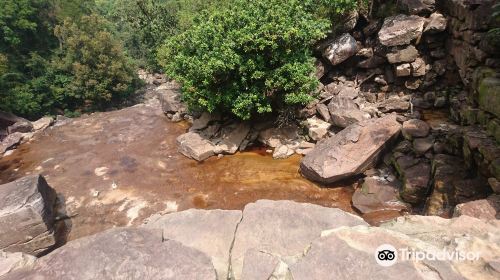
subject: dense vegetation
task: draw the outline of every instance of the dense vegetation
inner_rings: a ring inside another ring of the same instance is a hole
[[[311,74],[314,70],[309,47],[317,40],[323,38],[330,27],[331,18],[355,6],[355,0],[203,0],[3,0],[0,16],[0,110],[7,110],[32,119],[47,114],[61,114],[71,115],[113,107],[126,100],[139,84],[135,73],[138,66],[154,71],[165,69],[167,73],[184,84],[184,98],[194,109],[226,111],[245,119],[256,114],[270,112],[278,108],[308,102],[317,82]]]
[[[160,61],[167,74],[183,84],[184,99],[192,108],[210,111],[228,111],[243,119],[248,119],[254,115],[272,112],[274,108],[280,108],[309,102],[318,83],[317,79],[312,74],[315,69],[310,47],[317,41],[323,38],[331,26],[329,11],[343,12],[345,8],[352,8],[356,3],[352,1],[326,0],[234,0],[229,7],[204,13],[194,21],[192,27],[180,34],[169,39],[160,52]]]

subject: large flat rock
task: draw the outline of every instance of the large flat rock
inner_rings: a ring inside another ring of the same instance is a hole
[[[406,45],[411,43],[415,39],[419,38],[422,34],[425,22],[425,18],[414,15],[409,16],[400,14],[398,15],[386,18],[382,27],[378,34],[378,36],[380,43],[386,46],[393,46]]]
[[[0,185],[0,249],[10,252],[23,252],[28,254],[37,255],[44,252],[55,244],[54,231],[54,208],[56,197],[55,191],[50,187],[42,176],[38,175],[32,175],[4,185]]]
[[[21,252],[11,253],[0,251],[0,277],[5,275],[16,270],[29,268],[33,266],[36,259],[34,256],[22,253]]]
[[[332,279],[357,279],[361,280],[370,279],[413,279],[464,279],[454,271],[450,263],[443,261],[424,261],[420,262],[398,259],[394,265],[386,267],[379,265],[375,259],[375,253],[381,244],[390,244],[397,249],[409,247],[417,249],[428,249],[425,243],[391,231],[373,227],[360,226],[351,228],[342,228],[323,233],[323,237],[313,242],[310,249],[300,261],[290,267],[291,274],[294,280],[320,279],[325,280]]]
[[[300,169],[302,173],[306,178],[323,183],[332,183],[362,173],[375,164],[378,160],[382,150],[390,140],[398,136],[401,128],[394,115],[388,115],[382,118],[367,120],[362,122],[353,124],[332,137],[317,144],[315,148],[302,159]]]
[[[312,241],[320,236],[321,231],[344,226],[367,225],[362,219],[339,209],[323,207],[316,205],[286,201],[278,201],[260,200],[255,203],[248,204],[243,211],[243,218],[238,227],[231,255],[231,263],[234,279],[243,279],[242,271],[250,272],[255,271],[262,275],[275,270],[273,265],[282,263],[291,264],[303,255],[305,249]]]
[[[116,228],[95,235],[75,240],[70,242],[37,261],[34,267],[29,270],[19,270],[9,274],[3,279],[35,279],[39,280],[66,279],[90,280],[99,279],[172,279],[201,280],[216,279],[216,274],[209,257],[195,249],[184,246],[180,242],[172,240],[163,240],[160,230],[153,231],[146,229],[122,228]]]
[[[143,227],[161,229],[163,232],[163,238],[175,240],[180,242],[184,245],[194,248],[209,255],[217,272],[218,279],[226,279],[228,275],[228,263],[230,251],[237,225],[241,220],[242,216],[242,212],[237,210],[206,210],[190,209],[190,210],[159,216],[155,215],[150,218],[148,222]]]

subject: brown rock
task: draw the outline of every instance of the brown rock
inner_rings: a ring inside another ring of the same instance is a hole
[[[446,30],[447,25],[447,21],[446,19],[441,13],[435,12],[429,17],[429,21],[424,30],[424,33],[430,33],[430,34],[434,33],[438,33],[443,31]]]
[[[387,54],[387,58],[389,62],[389,63],[393,64],[405,62],[413,62],[418,56],[418,52],[416,48],[412,45],[409,46],[403,49],[392,52]]]
[[[359,211],[364,214],[380,211],[394,210],[397,211],[406,210],[410,207],[404,203],[400,201],[398,196],[400,185],[398,181],[390,182],[382,178],[368,177],[365,180],[361,188],[357,189],[353,195],[352,200],[353,206]]]
[[[425,19],[415,15],[409,16],[402,14],[386,18],[382,27],[378,34],[379,41],[386,46],[392,46],[405,45],[410,44],[413,40],[418,38],[422,35]]]
[[[430,130],[430,126],[424,121],[416,119],[412,119],[403,123],[403,125],[402,132],[404,137],[408,139],[412,139],[416,137],[425,137],[429,134]]]
[[[394,115],[388,115],[379,119],[368,120],[352,125],[330,138],[317,144],[313,151],[307,154],[301,162],[301,171],[304,176],[312,180],[324,183],[332,183],[362,173],[374,165],[378,160],[382,150],[388,143],[398,135],[401,127]]]
[[[454,215],[455,217],[465,215],[476,218],[484,220],[491,220],[500,219],[500,195],[492,195],[485,199],[477,200],[460,204],[455,207]]]
[[[396,66],[396,76],[399,77],[403,77],[410,76],[411,74],[411,66],[409,63],[406,63]]]

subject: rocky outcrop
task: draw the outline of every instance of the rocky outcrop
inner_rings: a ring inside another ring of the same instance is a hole
[[[382,151],[390,141],[399,135],[401,126],[396,120],[394,115],[389,115],[379,119],[368,120],[354,124],[348,127],[334,136],[321,142],[309,153],[304,158],[301,162],[301,173],[306,177],[312,180],[324,183],[332,183],[361,173],[376,164]]]
[[[28,269],[32,267],[36,259],[34,256],[26,254],[19,252],[13,253],[5,252],[0,250],[0,278],[5,275],[19,269]]]
[[[152,216],[144,226],[151,229],[161,229],[163,239],[179,241],[184,245],[198,250],[210,256],[213,264],[217,272],[217,279],[228,279],[228,266],[227,262],[230,257],[230,253],[236,228],[242,217],[241,211],[223,210],[206,210],[190,209],[190,210],[164,215],[158,215]]]
[[[401,201],[398,194],[401,187],[399,182],[394,180],[390,181],[384,178],[376,176],[372,177],[369,177],[365,179],[361,187],[357,189],[353,195],[352,200],[353,207],[355,208],[363,214],[371,213],[381,211],[407,211],[411,208],[407,204]]]
[[[492,195],[485,199],[476,200],[456,205],[453,216],[458,216],[465,215],[473,217],[484,220],[491,220],[500,219],[500,195]]]
[[[366,223],[360,218],[337,209],[326,208],[315,205],[298,203],[287,201],[275,201],[261,200],[254,203],[248,204],[243,211],[243,218],[237,230],[231,254],[231,266],[234,279],[256,279],[257,273],[267,276],[259,279],[268,279],[274,273],[283,273],[283,277],[288,273],[286,267],[301,257],[305,249],[314,239],[318,238],[323,230],[346,226],[365,225]],[[284,271],[279,271],[281,266]]]
[[[413,15],[410,16],[406,15],[397,15],[392,17],[386,18],[382,27],[378,34],[378,36],[380,43],[386,46],[397,46],[410,44],[414,40],[420,37],[422,34],[425,22],[425,19],[421,17]]]
[[[54,230],[54,209],[56,197],[55,191],[50,187],[42,176],[36,175],[32,175],[4,185],[0,185],[0,249],[10,252],[21,252],[33,255],[38,255],[42,254],[52,247],[55,243]]]
[[[11,279],[130,279],[198,279],[202,280],[217,279],[215,271],[209,257],[200,251],[183,245],[179,242],[172,240],[164,240],[160,230],[154,231],[144,229],[122,228],[116,228],[95,235],[75,240],[70,242],[37,261],[32,269],[26,270],[19,270],[6,275],[4,280]]]

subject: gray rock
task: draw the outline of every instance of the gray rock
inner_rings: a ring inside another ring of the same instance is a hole
[[[190,158],[194,159],[198,161],[202,161],[214,155],[215,146],[207,139],[203,137],[197,132],[189,132],[179,136],[176,141],[180,152],[184,155]]]
[[[12,134],[17,132],[22,133],[27,133],[32,132],[34,128],[32,123],[26,120],[22,120],[24,121],[19,121],[14,124],[10,126],[9,126],[7,130],[9,134]]]
[[[4,252],[0,250],[0,278],[5,275],[16,270],[23,269],[28,269],[33,266],[36,259],[36,257],[20,252],[12,253]]]
[[[54,208],[56,197],[55,191],[50,187],[42,176],[38,175],[28,176],[7,184],[0,185],[0,249],[10,252],[21,252],[33,255],[38,255],[44,253],[55,244],[54,229]]]
[[[405,62],[413,62],[418,56],[418,52],[416,48],[412,45],[400,50],[396,50],[392,52],[387,54],[387,58],[389,62],[389,63],[393,64]]]
[[[478,255],[479,259],[475,261],[468,261],[456,260],[452,261],[453,268],[463,276],[450,279],[498,279],[500,272],[491,268],[496,263],[500,254],[500,220],[482,220],[464,215],[456,218],[448,219],[435,216],[409,216],[397,218],[397,220],[381,225],[382,228],[407,235],[414,239],[420,240],[426,244],[429,249],[433,248],[438,251],[472,253]]]
[[[23,140],[24,136],[22,133],[18,132],[15,133],[11,134],[10,134],[5,137],[0,143],[0,156],[8,150],[14,148],[18,145],[19,145],[22,140]]]
[[[382,27],[378,34],[379,41],[386,46],[392,46],[405,45],[410,44],[412,40],[418,38],[422,35],[425,19],[414,15],[410,16],[404,15],[398,15],[386,18]]]
[[[429,17],[429,21],[424,30],[424,33],[430,33],[430,34],[442,32],[442,31],[446,30],[447,24],[447,19],[441,13],[435,12]]]
[[[350,125],[370,118],[370,115],[360,110],[355,102],[351,98],[345,97],[334,96],[330,102],[328,106],[329,112],[330,110],[331,121],[333,125],[344,128]]]
[[[349,34],[345,33],[328,44],[328,46],[323,52],[323,57],[329,61],[333,65],[337,65],[343,62],[352,56],[356,54],[357,50],[356,40]]]
[[[406,77],[411,75],[411,65],[408,63],[403,63],[405,64],[398,65],[396,66],[396,70],[395,72],[397,77]]]
[[[392,97],[387,99],[386,99],[376,104],[378,109],[382,112],[384,113],[397,112],[405,112],[409,110],[410,108],[410,103],[407,101],[399,97]]]
[[[434,141],[434,137],[430,136],[429,137],[421,138],[417,138],[413,140],[413,148],[416,154],[419,155],[423,155],[433,147]]]
[[[51,117],[43,117],[38,120],[32,123],[35,131],[43,130],[47,128],[53,124],[54,123],[54,119]]]
[[[191,280],[198,279],[202,280],[217,279],[215,270],[208,256],[198,250],[184,246],[180,242],[172,240],[163,240],[160,230],[154,231],[145,229],[123,228],[115,228],[104,232],[72,241],[37,261],[33,269],[18,271],[7,275],[5,280],[10,279],[76,279],[80,280],[107,279],[182,279]]]
[[[416,77],[420,77],[425,75],[427,70],[425,61],[421,58],[417,58],[414,62],[411,63],[412,75],[412,76]]]
[[[330,127],[332,125],[315,117],[306,120],[305,123],[308,130],[308,134],[311,138],[312,140],[316,141],[320,140],[325,137],[328,133],[328,130]]]
[[[295,146],[299,144],[291,145],[284,144],[282,145],[277,146],[273,152],[273,158],[276,159],[285,159],[289,157],[295,153],[294,145]]]
[[[221,120],[221,117],[217,114],[211,114],[207,112],[203,112],[201,116],[193,121],[193,123],[191,127],[190,126],[190,131],[201,130],[206,128],[213,122]]]
[[[186,106],[182,103],[180,90],[176,88],[172,88],[162,89],[160,88],[157,92],[162,108],[162,109],[165,114],[170,113],[175,113],[179,112],[184,114],[187,110]]]
[[[416,119],[412,119],[403,123],[402,133],[405,138],[410,140],[417,137],[417,138],[424,137],[428,136],[430,131],[430,126],[424,121]]]
[[[463,215],[473,217],[484,220],[491,220],[500,219],[500,195],[492,195],[487,198],[479,200],[472,201],[456,205],[453,216],[457,217]]]
[[[329,122],[330,122],[331,118],[330,113],[328,109],[327,105],[323,104],[324,103],[320,103],[316,105],[316,107],[317,113],[321,116],[324,121]]]
[[[327,139],[317,144],[315,148],[302,159],[300,167],[301,173],[309,179],[324,183],[332,183],[362,173],[374,165],[378,160],[381,152],[388,142],[398,136],[400,131],[401,126],[396,120],[395,115],[388,115],[379,119],[366,120],[348,127],[334,136]]]
[[[429,186],[430,181],[431,167],[429,163],[423,162],[418,163],[418,164],[408,167],[401,166],[398,170],[403,181],[403,187],[401,191],[401,196],[403,200],[414,205],[417,205],[425,201],[430,185]]]
[[[242,217],[242,212],[237,210],[206,210],[190,209],[190,210],[163,215],[156,215],[152,216],[144,227],[152,229],[161,229],[163,232],[163,239],[179,241],[184,245],[198,250],[210,257],[215,268],[219,279],[227,279],[228,275],[228,261],[230,257],[230,252],[236,228]]]
[[[272,255],[272,253],[265,252],[258,250],[252,249],[248,249],[244,255],[243,265],[241,279],[245,280],[260,279],[274,279],[270,277],[272,277],[276,268],[280,263],[281,261],[279,257]]]
[[[258,138],[259,141],[267,146],[272,148],[276,148],[283,145],[294,145],[301,142],[299,140],[298,128],[295,124],[290,126],[287,126],[279,128],[272,128],[266,129],[260,132]]]
[[[221,134],[216,141],[216,153],[222,153],[233,154],[237,152],[241,144],[246,137],[250,131],[250,125],[247,123],[236,123],[234,124],[223,127]]]
[[[401,279],[402,274],[407,279],[464,279],[453,268],[451,264],[445,261],[429,261],[425,260],[421,262],[398,259],[393,266],[383,267],[376,262],[375,255],[378,246],[389,243],[397,249],[412,248],[417,250],[437,252],[434,248],[429,248],[425,242],[414,240],[408,237],[392,231],[375,227],[357,226],[349,228],[341,228],[323,232],[322,237],[314,241],[304,257],[298,262],[290,267],[291,274],[294,280],[319,279],[325,280],[342,279]]]
[[[399,2],[398,0],[399,7],[404,11],[410,14],[416,15],[417,14],[429,14],[435,10],[435,0],[400,0]]]
[[[390,182],[381,178],[367,177],[363,183],[362,187],[356,190],[352,198],[352,204],[357,210],[364,214],[379,211],[393,210],[396,211],[408,210],[409,206],[399,200],[398,192],[399,194],[400,182],[396,181]]]
[[[252,263],[266,263],[267,270],[262,267],[263,274],[267,274],[275,259],[262,260],[262,255],[246,253],[250,250],[257,250],[278,258],[287,264],[291,264],[301,257],[305,249],[312,241],[320,236],[321,231],[344,226],[367,225],[362,219],[339,209],[322,207],[317,205],[284,201],[259,200],[255,203],[247,204],[243,212],[243,219],[238,227],[231,257],[231,264],[235,279],[243,279],[242,274],[244,263],[248,266],[253,267]],[[255,255],[261,260],[253,259]]]

